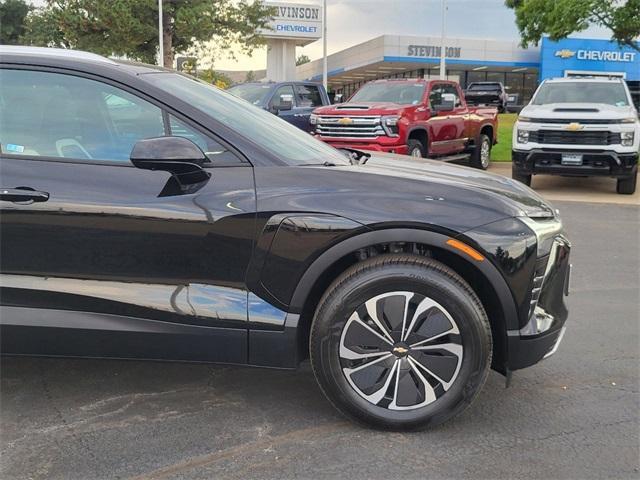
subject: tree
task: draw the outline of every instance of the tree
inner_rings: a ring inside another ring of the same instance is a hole
[[[255,72],[251,70],[246,73],[245,82],[255,82],[256,80]]]
[[[28,13],[34,8],[23,0],[3,0],[0,4],[0,44],[5,44],[9,45],[18,44],[20,37],[24,34],[25,28],[25,21]]]
[[[304,54],[302,54],[298,56],[296,60],[296,66],[302,65],[310,62],[310,58],[306,55]]]
[[[230,87],[234,83],[232,79],[227,75],[221,72],[218,72],[210,68],[203,71],[198,75],[201,79],[213,84],[219,88],[224,89]]]
[[[46,0],[45,6],[32,12],[28,17],[25,40],[33,44],[70,47],[106,55],[121,55],[153,64],[156,56],[158,41],[158,9],[156,0],[122,0],[107,2],[103,0]],[[257,32],[265,27],[274,13],[272,7],[267,7],[257,0],[163,0],[163,27],[164,67],[172,67],[175,53],[189,50],[196,43],[215,39],[219,48],[228,49],[237,45],[243,53],[251,54],[254,48],[263,44],[264,40]]]
[[[521,34],[523,47],[531,43],[537,45],[543,35],[548,34],[553,41],[565,38],[574,32],[583,31],[591,25],[596,25],[607,28],[612,34],[612,39],[621,44],[630,46],[639,50],[636,40],[640,35],[640,0],[613,1],[609,0],[504,0],[507,7],[514,9],[516,16],[516,22]]]

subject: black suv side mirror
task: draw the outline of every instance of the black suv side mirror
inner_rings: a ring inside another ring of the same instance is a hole
[[[204,164],[208,159],[202,150],[194,143],[186,138],[174,136],[165,136],[139,140],[134,146],[130,155],[130,159],[134,166],[141,169],[166,171],[171,173],[174,180],[166,185],[161,196],[180,193],[190,193],[200,188],[202,184],[207,182],[211,175],[202,168]]]

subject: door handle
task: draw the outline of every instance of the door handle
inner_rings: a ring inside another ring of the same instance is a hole
[[[7,201],[17,203],[25,203],[44,202],[49,199],[49,193],[36,190],[30,187],[17,187],[13,188],[0,188],[0,201]]]

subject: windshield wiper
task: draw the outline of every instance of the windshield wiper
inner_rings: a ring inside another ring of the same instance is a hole
[[[338,166],[336,163],[328,161],[324,161],[326,162],[316,163],[311,163],[303,164],[300,166],[316,166],[333,167]]]
[[[346,147],[342,147],[339,149],[345,151],[352,165],[361,165],[366,163],[370,158],[372,154],[365,152],[361,150]]]

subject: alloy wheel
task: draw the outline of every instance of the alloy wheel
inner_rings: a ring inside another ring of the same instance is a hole
[[[358,307],[345,324],[341,335],[339,354],[342,371],[352,388],[363,398],[374,405],[393,410],[409,410],[419,408],[434,402],[443,395],[455,382],[462,364],[463,350],[460,332],[454,320],[444,307],[429,297],[414,292],[394,291],[373,297]]]
[[[418,158],[422,158],[422,153],[420,149],[416,147],[411,152],[410,156]]]
[[[480,158],[482,166],[486,169],[489,165],[490,159],[490,145],[489,140],[486,138],[482,141],[480,153]]]

